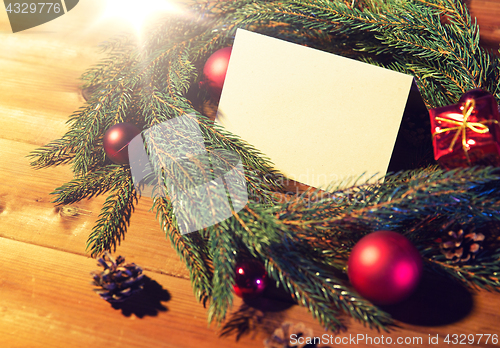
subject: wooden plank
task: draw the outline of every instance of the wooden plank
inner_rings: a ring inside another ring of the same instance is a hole
[[[466,2],[473,18],[477,17],[477,22],[480,28],[481,39],[483,44],[496,52],[499,50],[500,36],[500,1],[496,0],[471,0],[470,2]]]
[[[5,266],[0,283],[0,334],[2,347],[74,347],[105,346],[138,347],[196,347],[205,342],[210,346],[229,346],[233,343],[231,339],[221,340],[207,326],[205,309],[193,300],[188,281],[151,272],[144,272],[151,280],[144,296],[136,300],[137,309],[132,306],[116,309],[92,291],[90,271],[98,269],[94,260],[82,256],[0,238],[1,264]],[[240,346],[252,347],[251,341]],[[136,261],[130,257],[129,262]]]
[[[81,255],[85,254],[86,241],[94,225],[106,196],[99,197],[89,200],[84,200],[68,207],[77,208],[77,215],[63,214],[51,201],[54,197],[49,195],[54,189],[72,178],[69,166],[63,166],[35,171],[30,167],[27,155],[35,146],[21,142],[0,139],[0,210],[0,236],[60,250],[64,250]],[[147,265],[149,269],[178,277],[190,278],[186,268],[170,245],[150,209],[152,205],[151,199],[141,198],[131,219],[131,225],[117,252],[125,256],[137,257],[138,264]]]
[[[159,284],[150,293],[160,297],[162,287],[170,293],[170,301],[138,300],[135,314],[125,315],[127,310],[115,310],[91,291],[89,271],[96,269],[95,261],[85,256],[85,242],[102,205],[104,196],[75,204],[81,213],[75,216],[61,215],[50,202],[49,192],[72,177],[69,166],[35,171],[30,168],[25,155],[36,147],[62,135],[66,129],[65,123],[69,115],[84,103],[79,88],[79,76],[100,58],[95,45],[127,27],[117,19],[99,23],[98,17],[105,3],[100,0],[85,0],[66,15],[42,26],[12,35],[5,11],[0,11],[0,36],[2,40],[0,60],[0,191],[0,263],[3,267],[0,279],[0,342],[2,347],[86,347],[90,346],[155,347],[249,347],[262,346],[262,340],[284,321],[301,322],[314,329],[315,335],[320,336],[324,332],[304,308],[290,307],[264,298],[259,300],[257,307],[250,307],[236,318],[253,329],[236,344],[234,336],[219,340],[215,328],[207,329],[205,309],[195,301],[189,282],[187,271],[165,239],[149,209],[152,202],[142,199],[132,219],[129,231],[117,252],[145,268],[147,275]],[[430,317],[444,313],[456,313],[456,309],[470,304],[471,308],[464,316],[440,325],[416,325],[402,324],[390,334],[379,333],[349,319],[344,319],[350,329],[338,337],[361,334],[373,337],[423,337],[424,346],[429,335],[439,334],[442,341],[446,334],[498,334],[500,295],[483,291],[470,297],[462,293],[459,297],[450,285],[420,295],[422,303],[416,301],[412,307],[399,306],[399,312],[407,310],[413,320],[423,313]],[[483,37],[491,36],[497,45],[499,1],[472,0],[470,5],[473,14],[477,14]],[[154,310],[155,306],[160,309],[155,316],[142,314]],[[235,299],[235,311],[243,304]],[[411,343],[408,347],[421,347],[422,344]],[[350,346],[350,344],[331,344],[328,346]],[[360,344],[360,346],[381,346],[376,344]],[[436,307],[433,313],[428,306]]]
[[[6,11],[0,11],[0,34],[2,45],[0,52],[0,93],[1,97],[0,112],[0,138],[22,141],[33,144],[42,145],[61,136],[66,129],[65,123],[70,115],[84,104],[80,89],[81,83],[80,76],[103,57],[99,52],[99,44],[131,29],[127,22],[116,19],[101,19],[107,2],[96,0],[80,1],[75,8],[63,16],[37,27],[12,34]]]
[[[73,177],[68,166],[36,171],[30,168],[25,157],[33,149],[61,136],[67,129],[65,124],[69,115],[83,105],[84,101],[81,95],[79,76],[100,58],[96,45],[129,28],[127,24],[118,20],[99,20],[105,5],[103,1],[91,0],[80,3],[66,15],[43,25],[15,34],[11,33],[6,12],[0,11],[0,25],[3,47],[0,53],[0,93],[3,97],[0,106],[0,180],[0,206],[3,212],[0,216],[0,235],[14,239],[80,254],[84,254],[86,241],[102,206],[105,197],[80,202],[74,206],[82,213],[75,216],[62,216],[49,201],[53,198],[48,194]],[[151,200],[141,199],[126,237],[118,251],[125,255],[140,255],[138,261],[154,270],[181,277],[189,277],[184,265],[170,247],[152,213],[147,212],[151,206]]]
[[[72,261],[64,261],[64,271],[54,271],[59,259],[86,260],[95,269],[94,262],[83,256],[85,241],[102,202],[102,198],[81,202],[75,206],[93,213],[90,215],[80,215],[72,217],[65,217],[55,212],[54,207],[50,202],[47,192],[71,175],[68,167],[60,167],[39,171],[34,171],[28,167],[27,161],[23,154],[28,152],[32,145],[6,140],[0,140],[0,147],[5,150],[0,153],[0,162],[9,166],[2,165],[0,172],[0,188],[2,204],[2,211],[0,215],[0,235],[23,243],[5,239],[0,249],[6,255],[18,255],[15,257],[30,257],[31,261],[19,268],[15,268],[21,261],[12,258],[1,260],[7,269],[14,267],[14,272],[18,277],[16,289],[0,286],[5,292],[15,293],[29,277],[25,275],[25,268],[40,264],[35,272],[44,274],[40,281],[34,285],[32,289],[54,293],[58,292],[64,279],[72,274],[71,267]],[[118,252],[155,274],[154,279],[162,273],[188,278],[187,272],[162,235],[152,214],[148,213],[149,203],[138,208],[132,219],[131,228]],[[474,297],[474,309],[463,321],[441,328],[430,328],[423,326],[405,326],[404,331],[396,330],[390,337],[410,336],[418,333],[420,336],[451,333],[492,333],[500,319],[496,304],[500,303],[498,294],[483,292]],[[254,327],[254,334],[267,335],[269,327],[277,327],[281,321],[288,319],[296,322],[305,321],[318,332],[323,332],[312,318],[304,309],[297,308],[290,312],[264,313],[256,312],[258,316],[264,316],[265,328]],[[347,319],[349,333],[365,334],[375,338],[379,334]],[[181,293],[188,306],[202,306],[195,303],[189,283],[186,281]],[[463,305],[459,298],[456,303],[445,302],[439,311],[448,311],[450,305],[459,307]],[[40,318],[32,315],[22,320],[37,322],[37,328]],[[437,295],[448,293],[450,288],[436,289]],[[71,313],[80,313],[83,309],[75,307],[68,309]],[[9,273],[2,279],[13,280],[17,277]],[[81,273],[77,276],[86,279],[89,269]],[[20,301],[27,304],[31,301],[26,296]],[[19,312],[23,312],[27,307],[20,306]],[[59,325],[69,325],[60,319]],[[46,260],[46,264],[40,263],[40,259]],[[48,251],[40,246],[54,249]],[[43,250],[43,256],[37,256],[42,252],[36,250]],[[418,314],[419,308],[412,308]],[[67,320],[74,320],[71,314]],[[81,305],[87,307],[85,300]],[[11,295],[4,295],[8,300]],[[51,290],[43,290],[46,286]],[[40,335],[46,332],[41,330]]]
[[[314,336],[325,339],[324,332],[303,308],[266,298],[254,301],[252,306],[245,305],[236,297],[233,314],[230,318],[242,328],[247,326],[252,329],[237,342],[235,334],[219,338],[220,332],[206,326],[206,309],[195,301],[190,289],[189,281],[145,270],[149,280],[143,295],[133,299],[128,305],[115,309],[93,292],[89,272],[98,269],[94,260],[83,256],[21,242],[0,238],[0,263],[3,267],[0,283],[0,339],[3,347],[79,347],[102,346],[141,347],[250,347],[261,346],[260,342],[285,321],[304,324],[314,330]],[[373,344],[359,344],[366,347],[377,347],[376,339],[391,337],[395,343],[398,337],[406,338],[421,337],[424,343],[432,336],[440,335],[440,344],[447,334],[498,334],[499,313],[493,303],[498,303],[498,294],[485,293],[473,297],[474,307],[470,315],[451,325],[430,327],[401,324],[390,333],[377,332],[347,318],[343,318],[350,330],[338,334],[328,333],[328,340],[342,339],[362,335],[364,340],[368,336],[375,340]],[[498,344],[471,344],[472,347],[498,347]],[[406,347],[419,347],[427,345],[414,341]],[[464,305],[458,296],[456,306]],[[352,346],[349,344],[334,344],[330,346]],[[132,256],[127,262],[137,262]],[[237,314],[242,305],[246,309]],[[448,306],[453,301],[445,301]]]

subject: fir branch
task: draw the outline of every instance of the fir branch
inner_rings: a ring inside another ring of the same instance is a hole
[[[321,289],[322,284],[315,282],[319,279],[307,279],[307,277],[303,276],[295,264],[291,267],[285,263],[280,263],[281,259],[275,254],[269,254],[270,258],[266,261],[266,266],[269,276],[276,280],[285,287],[285,288],[299,304],[307,308],[310,312],[326,329],[335,331],[344,327],[341,321],[337,318],[339,314],[328,300],[328,293],[329,287]],[[302,258],[303,254],[298,257]]]
[[[386,326],[393,323],[389,315],[381,311],[343,285],[334,274],[326,270],[317,263],[309,261],[307,256],[302,252],[287,250],[280,247],[270,250],[267,269],[270,275],[285,287],[297,302],[307,308],[311,313],[326,329],[334,331],[345,327],[338,318],[339,314],[337,309],[341,309],[356,319],[376,328],[388,331]]]
[[[247,207],[235,217],[239,224],[231,227],[254,256],[265,258],[269,275],[286,289],[298,303],[306,307],[327,329],[334,330],[344,327],[339,318],[339,309],[343,310],[359,320],[366,322],[371,326],[386,330],[386,326],[392,322],[387,314],[377,310],[370,304],[344,286],[335,274],[325,266],[324,259],[320,262],[323,257],[315,254],[313,250],[306,246],[310,243],[282,221],[278,220],[273,213],[273,209],[253,205]]]
[[[69,163],[73,159],[74,155],[74,148],[70,145],[71,141],[69,137],[62,137],[61,139],[55,140],[41,147],[36,149],[30,153],[27,157],[31,159],[30,165],[36,169],[40,169],[52,166],[55,166]]]
[[[107,56],[103,59],[100,62],[83,73],[82,78],[84,82],[84,87],[96,86],[100,86],[113,83],[123,78],[126,78],[130,72],[131,65],[136,61],[131,54],[137,47],[137,43],[131,35],[119,35],[99,45],[101,53],[107,53]]]
[[[101,254],[105,251],[110,251],[118,245],[124,237],[129,224],[131,215],[134,209],[134,205],[137,201],[137,195],[129,171],[122,171],[123,174],[106,200],[102,208],[98,219],[87,241],[87,250],[90,250],[91,256],[95,257]]]
[[[425,171],[418,172],[409,179],[407,171],[393,177],[389,176],[387,183],[364,186],[357,190],[357,195],[364,198],[352,200],[346,199],[342,201],[325,199],[318,202],[310,202],[306,200],[289,203],[283,206],[280,216],[284,223],[298,226],[303,229],[315,229],[334,228],[343,221],[364,220],[371,222],[372,228],[379,228],[389,225],[396,229],[399,224],[409,220],[436,214],[452,214],[456,216],[467,216],[473,208],[481,212],[476,214],[478,219],[494,212],[499,208],[500,201],[474,191],[486,183],[497,182],[500,178],[495,167],[469,168],[450,171],[438,170],[433,172]],[[336,195],[349,195],[351,191],[347,190],[343,194],[340,190]],[[315,218],[311,219],[309,214],[315,213]],[[316,212],[324,212],[320,216]]]
[[[100,145],[103,132],[115,123],[122,122],[126,117],[127,106],[130,100],[129,90],[125,87],[121,88],[120,84],[108,89],[101,87],[98,97],[91,98],[91,102],[86,108],[82,108],[71,115],[67,123],[70,125],[70,129],[60,140],[56,140],[32,152],[29,157],[33,158],[31,165],[37,168],[41,168],[64,163],[72,163],[74,172],[76,176],[84,175],[95,168],[103,165],[105,157],[104,151]]]
[[[238,0],[234,2],[212,2],[194,5],[195,14],[191,19],[168,17],[151,29],[148,39],[142,44],[122,37],[107,44],[108,57],[82,76],[86,84],[96,88],[87,105],[71,115],[67,134],[29,154],[36,169],[71,162],[76,178],[55,190],[55,202],[66,204],[111,191],[86,245],[94,256],[115,247],[124,236],[137,197],[128,168],[106,165],[102,142],[103,133],[115,123],[132,120],[140,126],[150,127],[182,115],[192,115],[200,127],[207,152],[223,161],[217,150],[222,149],[234,152],[241,158],[251,201],[243,210],[216,226],[183,237],[177,230],[171,204],[165,197],[155,197],[153,206],[162,228],[190,272],[193,289],[198,301],[210,301],[209,321],[222,322],[231,304],[235,262],[238,252],[248,252],[265,263],[270,276],[281,284],[325,326],[333,330],[343,326],[337,315],[342,310],[373,327],[385,329],[391,322],[389,317],[351,291],[338,276],[354,243],[365,234],[377,229],[396,230],[405,234],[423,250],[449,216],[458,220],[470,219],[471,225],[497,220],[500,201],[497,194],[500,176],[495,168],[474,168],[451,171],[425,169],[388,176],[384,181],[357,183],[350,187],[337,187],[331,193],[310,192],[280,204],[272,201],[271,192],[281,190],[283,177],[274,170],[271,161],[249,144],[218,126],[195,110],[187,95],[196,88],[200,66],[210,53],[231,43],[237,28],[246,28],[333,52],[346,52],[341,44],[331,44],[339,37],[346,38],[349,47],[357,45],[358,51],[348,55],[388,68],[415,76],[427,106],[436,107],[456,102],[462,93],[474,87],[482,87],[500,97],[500,60],[479,48],[479,29],[459,0],[390,0],[378,10],[372,2],[314,0],[260,1]],[[474,265],[452,266],[435,257],[427,262],[443,273],[467,283],[498,290],[500,286],[497,276],[500,256],[498,252]],[[153,138],[151,154],[159,154],[160,161],[154,161],[157,192],[164,192],[169,180],[181,180],[169,175],[162,150],[166,139]],[[173,162],[191,184],[195,169]],[[444,13],[450,24],[440,23]],[[310,198],[321,193],[318,199]]]
[[[196,243],[194,237],[195,233],[185,235],[181,235],[176,229],[171,204],[164,198],[155,198],[153,207],[156,211],[156,216],[160,223],[162,229],[170,241],[172,246],[180,258],[186,265],[189,272],[192,286],[197,300],[205,303],[212,298],[212,284],[213,272],[211,271],[209,263],[212,262],[201,243]]]
[[[131,97],[129,88],[120,82],[107,89],[101,89],[102,95],[91,99],[91,104],[82,112],[71,117],[69,121],[70,125],[70,130],[66,136],[71,137],[75,148],[75,155],[72,163],[74,171],[76,175],[83,175],[95,167],[104,164],[104,150],[100,147],[103,134],[108,128],[116,123],[123,122],[126,118],[126,114]]]
[[[236,254],[239,246],[235,239],[233,232],[227,227],[229,223],[227,220],[218,225],[207,228],[206,232],[209,236],[210,251],[212,256],[214,269],[215,269],[212,285],[212,300],[210,303],[208,313],[208,323],[212,322],[221,323],[226,317],[228,310],[232,306],[233,298],[234,270],[236,263]]]
[[[279,180],[276,172],[272,169],[268,159],[263,158],[262,154],[248,144],[243,142],[235,136],[231,135],[220,127],[214,125],[212,121],[195,111],[189,101],[183,96],[187,91],[191,80],[196,77],[191,62],[186,59],[185,50],[189,47],[187,41],[182,41],[176,46],[179,50],[158,51],[144,66],[149,67],[159,65],[168,78],[161,79],[162,74],[152,79],[149,87],[141,90],[141,98],[140,109],[147,122],[151,126],[168,120],[181,115],[189,114],[196,115],[196,119],[205,138],[210,144],[234,151],[240,155],[246,169],[259,172],[266,179],[256,182],[255,176],[247,175],[248,182],[252,194],[264,201],[269,201],[269,190],[280,188]],[[177,87],[168,81],[184,81]],[[166,95],[161,92],[164,88],[168,89]],[[177,78],[171,79],[174,72]],[[204,48],[197,48],[198,51]],[[161,83],[161,85],[154,84]]]
[[[130,175],[128,170],[124,170],[123,166],[117,165],[108,165],[97,171],[89,173],[82,177],[76,178],[69,182],[55,189],[51,194],[58,196],[51,202],[59,204],[67,204],[74,203],[86,198],[89,199],[95,196],[97,196],[115,188],[119,183],[124,181]]]
[[[245,168],[245,176],[250,193],[250,197],[262,203],[270,203],[270,191],[278,191],[282,189],[282,176],[274,169],[270,160],[264,156],[261,152],[251,145],[225,130],[223,127],[215,124],[202,115],[198,115],[197,119],[203,136],[215,147],[219,147],[233,151],[239,155]],[[255,173],[259,174],[257,177]]]
[[[426,259],[428,265],[436,271],[457,280],[467,286],[471,287],[476,286],[476,287],[488,290],[500,291],[500,250],[497,250],[496,253],[487,259],[477,259],[473,264],[453,265],[436,257]]]
[[[230,23],[239,23],[240,27],[256,22],[269,24],[277,18],[282,22],[298,27],[329,32],[356,34],[375,32],[375,36],[371,35],[359,36],[359,45],[365,53],[392,54],[399,68],[408,73],[415,73],[423,69],[434,69],[434,74],[451,77],[451,79],[443,78],[438,84],[438,91],[442,90],[448,96],[426,94],[426,104],[434,107],[441,106],[450,101],[455,102],[461,94],[472,88],[483,87],[495,93],[497,91],[498,77],[497,69],[489,67],[487,62],[494,62],[497,66],[498,59],[492,59],[490,55],[479,47],[479,32],[476,26],[472,24],[467,10],[460,2],[451,0],[433,7],[418,1],[407,1],[398,6],[387,7],[387,11],[383,13],[373,13],[356,9],[338,1],[316,1],[312,2],[292,1],[278,3],[272,2],[258,2],[244,6],[231,15]],[[442,25],[439,17],[444,8],[451,17],[461,18],[462,22],[455,22],[451,25]],[[423,74],[416,73],[417,79],[430,77],[429,73]],[[389,68],[393,67],[392,62],[384,65]],[[405,66],[412,63],[413,70]],[[487,76],[481,73],[486,70]],[[223,23],[228,24],[227,18]],[[454,81],[453,85],[448,81]]]

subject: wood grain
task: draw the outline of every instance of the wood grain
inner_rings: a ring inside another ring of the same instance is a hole
[[[267,296],[248,305],[236,298],[228,324],[237,329],[226,337],[216,327],[207,327],[206,310],[195,300],[190,285],[188,272],[166,240],[151,212],[151,200],[141,199],[131,220],[129,231],[116,252],[144,268],[148,279],[144,296],[137,297],[127,306],[115,308],[98,297],[92,290],[90,271],[97,269],[96,262],[85,253],[85,243],[106,197],[99,197],[77,203],[73,214],[66,214],[51,203],[50,192],[73,177],[69,167],[65,166],[35,171],[30,166],[26,155],[35,148],[61,136],[65,132],[68,116],[83,105],[79,76],[102,57],[96,48],[99,43],[128,28],[125,23],[115,19],[100,20],[105,2],[98,0],[82,1],[68,14],[39,27],[12,34],[6,13],[0,9],[0,196],[0,347],[87,347],[91,346],[132,347],[261,347],[263,339],[284,321],[301,322],[314,329],[316,337],[325,333],[305,309],[285,302],[271,290]],[[402,322],[390,334],[374,331],[346,317],[342,317],[349,329],[334,337],[342,338],[360,334],[372,337],[410,338],[422,336],[423,342],[404,345],[408,347],[428,346],[428,335],[440,335],[440,347],[446,334],[498,334],[500,295],[484,291],[470,293],[458,286],[431,278],[424,283],[412,300],[389,310]],[[493,47],[500,42],[499,27],[500,2],[476,0],[469,3],[471,10],[478,18],[484,42]],[[351,344],[324,344],[319,346],[342,347]],[[380,345],[361,342],[359,346],[375,347]],[[242,333],[241,339],[236,340],[236,332]]]
[[[500,0],[474,0],[467,3],[472,16],[477,18],[477,22],[480,28],[481,40],[483,45],[498,53],[499,48],[500,36]]]

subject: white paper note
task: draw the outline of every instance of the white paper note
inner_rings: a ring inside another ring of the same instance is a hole
[[[254,146],[271,159],[277,169],[290,179],[318,188],[362,174],[383,176],[387,170],[409,93],[413,77],[343,57],[244,30],[238,28],[219,106],[218,123]]]

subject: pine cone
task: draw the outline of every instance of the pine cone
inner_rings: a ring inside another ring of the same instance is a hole
[[[305,327],[304,323],[293,324],[289,322],[285,322],[278,328],[274,332],[271,336],[264,341],[264,347],[267,348],[292,348],[290,347],[302,348],[307,345],[311,341],[312,343],[313,337],[313,330]],[[298,344],[293,344],[293,342],[299,342],[297,341],[303,342]]]
[[[452,263],[465,263],[474,259],[477,252],[481,249],[481,245],[485,237],[482,233],[472,233],[464,234],[463,228],[456,233],[453,231],[448,231],[448,238],[440,244],[440,249],[443,255]]]
[[[143,278],[142,269],[133,263],[129,264],[125,264],[125,258],[119,255],[115,261],[107,251],[102,258],[98,259],[98,265],[104,266],[104,271],[100,272],[92,272],[94,280],[94,285],[102,287],[94,290],[105,300],[109,302],[119,302],[123,301],[134,294],[142,290],[143,286]]]

